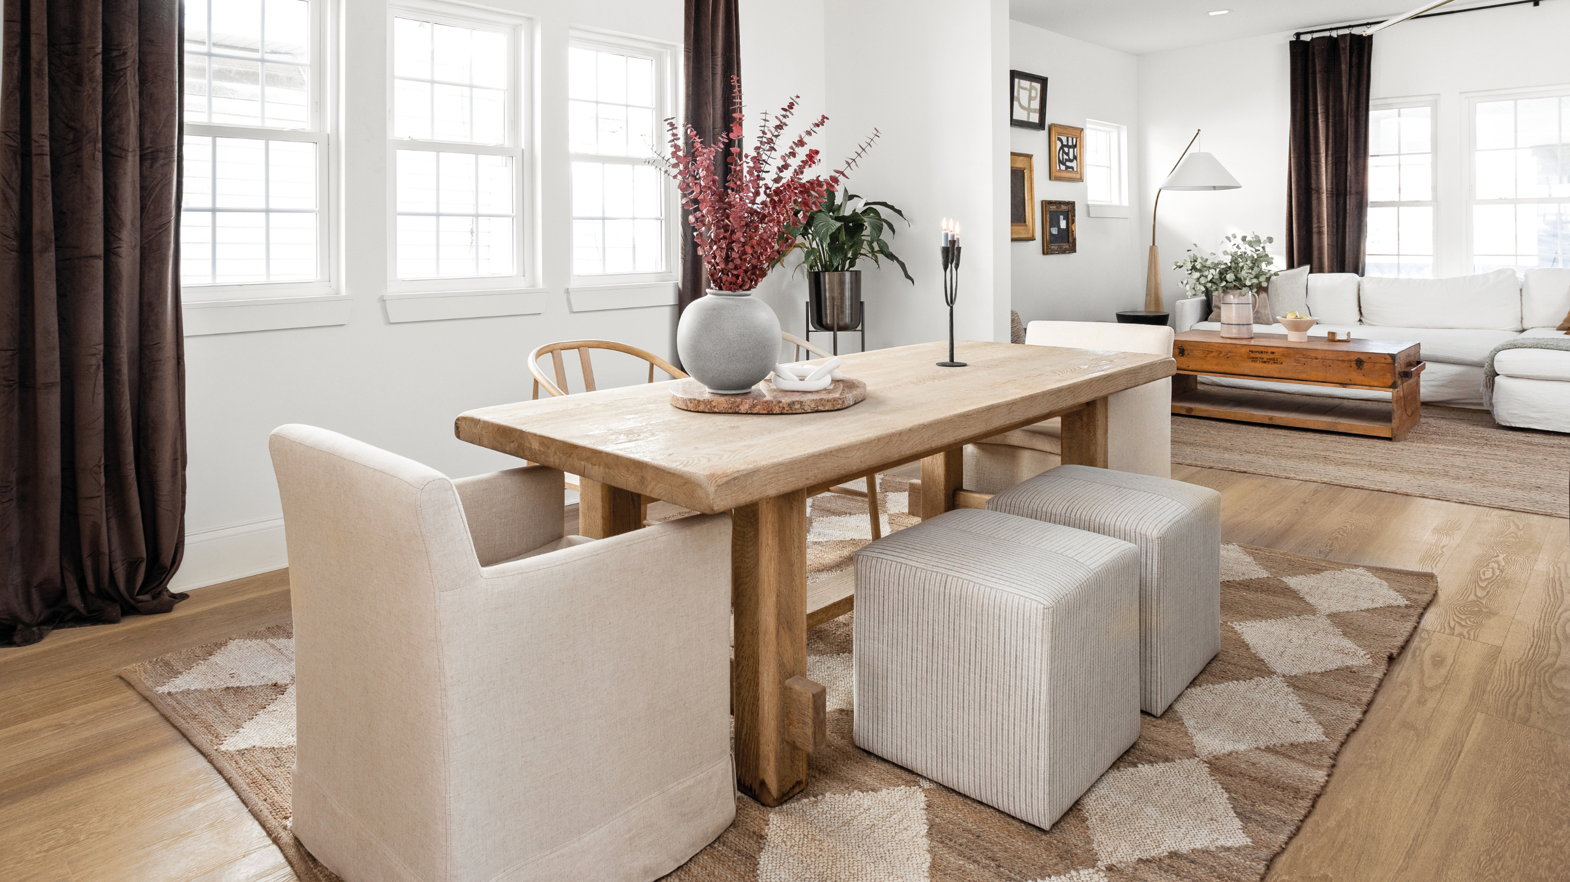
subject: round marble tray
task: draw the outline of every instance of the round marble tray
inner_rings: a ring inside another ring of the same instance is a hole
[[[834,382],[823,390],[812,392],[785,391],[776,389],[765,380],[746,394],[728,395],[710,393],[700,382],[689,378],[673,384],[671,394],[671,405],[683,410],[706,413],[794,414],[841,410],[865,399],[867,392],[866,382],[848,377]]]

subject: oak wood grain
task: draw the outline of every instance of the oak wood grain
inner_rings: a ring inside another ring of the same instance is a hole
[[[1478,518],[1472,531],[1439,571],[1442,587],[1439,597],[1426,613],[1420,627],[1499,646],[1504,642],[1517,608],[1550,533],[1564,531],[1564,520],[1522,513],[1489,510]]]
[[[803,676],[795,676],[785,682],[787,740],[796,747],[810,754],[820,751],[826,742],[826,687]]]
[[[1332,343],[1314,336],[1306,342],[1291,342],[1282,334],[1258,334],[1249,339],[1223,338],[1218,331],[1195,330],[1176,334],[1173,349],[1178,371],[1197,374],[1318,383],[1375,388],[1395,388],[1402,372],[1412,373],[1421,360],[1419,344],[1415,342],[1356,339],[1345,343]]]
[[[970,367],[958,371],[934,366],[945,354],[943,344],[923,344],[843,356],[845,373],[867,382],[868,399],[848,410],[769,420],[744,415],[692,414],[670,407],[668,384],[656,383],[478,409],[458,416],[455,432],[460,439],[705,513],[715,513],[800,488],[827,484],[910,461],[1037,421],[1050,414],[1173,374],[1173,359],[1153,355],[968,342],[959,347]]]
[[[935,517],[955,508],[955,494],[962,485],[963,471],[963,449],[956,447],[922,458],[922,477],[919,484],[921,505],[919,511],[923,520]]]
[[[1067,465],[1080,465],[1101,468],[1108,468],[1108,427],[1109,405],[1105,397],[1086,402],[1084,407],[1065,414],[1061,418],[1061,463]]]
[[[643,498],[638,494],[585,478],[579,478],[579,514],[581,535],[594,539],[603,539],[640,529],[644,524],[646,507]]]
[[[1544,550],[1507,633],[1489,691],[1488,712],[1503,719],[1555,733],[1570,733],[1570,672],[1565,661],[1570,658],[1570,544],[1561,531],[1550,537],[1553,548]]]

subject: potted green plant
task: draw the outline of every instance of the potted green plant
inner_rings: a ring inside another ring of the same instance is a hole
[[[1270,279],[1278,272],[1272,268],[1274,258],[1266,251],[1266,245],[1273,243],[1273,237],[1232,235],[1225,237],[1221,255],[1203,256],[1190,249],[1185,257],[1173,264],[1174,269],[1184,271],[1189,277],[1180,282],[1191,296],[1208,296],[1213,305],[1219,303],[1222,337],[1246,338],[1253,337],[1253,318],[1255,293],[1267,289]]]
[[[908,281],[914,282],[905,264],[892,250],[884,237],[894,235],[895,230],[883,210],[908,222],[902,211],[888,202],[868,201],[853,193],[831,190],[823,203],[792,232],[803,255],[801,267],[807,271],[809,286],[809,316],[813,329],[823,331],[846,331],[859,328],[862,320],[861,271],[856,268],[860,260],[867,259],[880,266],[885,258],[897,264]]]

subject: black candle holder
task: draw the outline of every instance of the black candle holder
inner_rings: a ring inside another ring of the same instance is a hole
[[[963,362],[958,362],[955,358],[954,329],[954,306],[957,299],[957,284],[962,248],[957,244],[946,244],[941,247],[945,302],[949,310],[949,360],[937,363],[940,367],[963,367],[968,365]]]

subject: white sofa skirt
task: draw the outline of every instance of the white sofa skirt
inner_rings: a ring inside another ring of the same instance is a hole
[[[1502,425],[1570,433],[1570,382],[1503,376],[1498,376],[1495,382],[1492,411],[1495,421]]]

